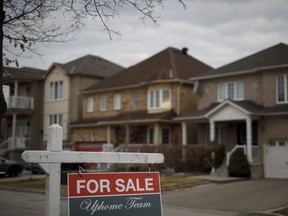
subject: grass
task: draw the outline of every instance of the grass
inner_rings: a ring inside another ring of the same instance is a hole
[[[161,182],[161,190],[164,191],[182,188],[191,187],[195,186],[209,183],[209,181],[200,179],[192,178],[192,177],[188,175],[186,176],[161,176],[160,180]],[[3,182],[0,184],[0,188],[10,188],[22,190],[31,190],[41,192],[45,192],[46,183],[46,179],[44,178],[42,179],[33,179],[20,181],[10,182]],[[67,194],[67,186],[65,185],[61,185],[61,194]]]

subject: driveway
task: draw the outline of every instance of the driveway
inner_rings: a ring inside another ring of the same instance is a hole
[[[185,189],[163,192],[162,196],[163,204],[167,206],[173,206],[196,209],[214,211],[221,211],[234,213],[261,212],[265,212],[288,206],[288,180],[264,179],[259,180],[249,180],[218,184],[209,184]]]

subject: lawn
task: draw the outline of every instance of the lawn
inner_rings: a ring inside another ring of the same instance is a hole
[[[209,181],[195,178],[189,175],[186,175],[182,176],[161,176],[160,181],[161,179],[161,190],[163,191],[176,189],[180,188],[191,187],[195,186],[209,183]],[[45,182],[45,178],[41,179],[33,179],[21,181],[7,182],[3,182],[0,184],[0,188],[10,188],[22,190],[31,190],[40,192],[44,192],[46,183]],[[61,193],[63,194],[67,194],[67,186],[62,184],[61,189]]]

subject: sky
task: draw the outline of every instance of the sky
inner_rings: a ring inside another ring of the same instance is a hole
[[[122,35],[114,35],[111,41],[108,34],[102,31],[103,27],[99,21],[95,20],[86,20],[85,25],[86,27],[74,34],[75,40],[63,43],[54,43],[43,46],[39,46],[38,52],[42,54],[42,57],[35,55],[30,58],[23,58],[19,59],[20,67],[27,66],[42,69],[47,69],[54,63],[67,63],[82,56],[90,54],[95,55],[122,66],[127,67],[134,65],[169,47],[181,49],[184,47],[188,48],[188,54],[201,61],[215,68],[219,67],[282,42],[288,44],[288,0],[188,0],[184,1],[187,7],[184,9],[177,0],[166,0],[163,7],[156,8],[156,12],[160,17],[158,26],[147,20],[143,22],[135,10],[127,9],[120,10],[120,14],[113,19],[109,21],[109,27],[118,32]]]

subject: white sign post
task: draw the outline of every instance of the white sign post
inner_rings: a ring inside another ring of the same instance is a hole
[[[22,154],[22,158],[25,162],[30,163],[39,163],[41,167],[45,172],[47,176],[46,183],[46,205],[45,216],[60,216],[60,185],[61,167],[61,163],[119,163],[128,163],[155,164],[164,162],[164,158],[163,154],[157,153],[135,153],[113,152],[84,152],[62,151],[62,137],[63,131],[61,126],[55,124],[48,127],[48,136],[47,151],[26,151]]]

